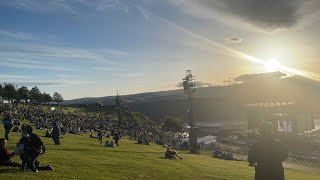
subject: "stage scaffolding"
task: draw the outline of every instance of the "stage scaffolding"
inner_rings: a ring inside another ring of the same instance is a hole
[[[245,104],[246,110],[246,114],[248,122],[248,134],[254,134],[258,133],[259,127],[262,121],[272,122],[273,126],[273,132],[277,134],[287,134],[291,135],[308,134],[315,128],[314,119],[312,111],[310,106],[306,104],[301,104],[294,102],[287,102],[267,103],[263,102],[265,103]]]

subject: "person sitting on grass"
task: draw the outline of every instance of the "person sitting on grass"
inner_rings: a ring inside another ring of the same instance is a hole
[[[20,166],[20,164],[12,161],[11,158],[15,155],[14,152],[10,153],[9,152],[6,147],[7,141],[6,139],[2,138],[0,140],[0,166],[11,166],[15,167]]]
[[[50,138],[52,138],[52,134],[51,133],[47,128],[46,132],[45,137]]]
[[[109,146],[107,147],[115,147],[114,141],[111,141]]]
[[[105,147],[109,147],[110,145],[109,141],[107,140],[105,143]]]
[[[91,132],[89,137],[91,138],[95,138],[92,132]]]
[[[184,159],[180,156],[179,156],[177,152],[169,149],[168,147],[165,153],[165,158],[170,159],[176,159],[176,157],[174,156],[176,156],[181,159]]]

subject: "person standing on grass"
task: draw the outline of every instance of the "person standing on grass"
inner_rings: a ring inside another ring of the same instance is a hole
[[[120,135],[119,132],[115,132],[114,135],[115,144],[116,144],[118,148],[119,146]]]
[[[12,119],[10,117],[10,113],[6,113],[5,117],[3,118],[3,122],[5,130],[5,139],[8,140],[9,140],[9,134],[13,126]]]
[[[285,180],[284,174],[284,170],[282,164],[283,160],[284,162],[288,156],[288,149],[279,141],[273,138],[273,127],[272,123],[268,122],[263,122],[259,130],[261,134],[261,137],[259,141],[251,147],[248,154],[248,158],[249,166],[255,167],[255,180]]]
[[[58,122],[54,122],[53,125],[53,129],[51,135],[53,140],[55,144],[56,145],[60,145],[60,136],[61,132],[60,128],[58,124]]]
[[[102,138],[103,134],[101,128],[99,131],[98,129],[98,134],[97,134],[99,142],[101,143],[99,144],[102,144],[103,136]]]
[[[14,152],[10,153],[9,152],[6,147],[7,141],[6,139],[2,138],[0,140],[0,166],[11,166],[15,167],[20,166],[20,164],[12,161],[11,158],[15,155]]]

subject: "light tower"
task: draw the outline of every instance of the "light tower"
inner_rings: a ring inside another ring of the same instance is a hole
[[[117,95],[115,99],[116,107],[118,111],[118,127],[119,129],[122,122],[121,110],[122,106],[122,101],[120,96],[117,90]]]
[[[190,129],[189,136],[189,149],[191,153],[197,153],[198,148],[197,143],[197,133],[198,129],[196,126],[196,122],[194,117],[194,113],[193,104],[194,96],[196,88],[195,86],[194,77],[191,70],[187,70],[186,72],[186,76],[183,80],[184,91],[187,95],[187,110],[189,122]]]

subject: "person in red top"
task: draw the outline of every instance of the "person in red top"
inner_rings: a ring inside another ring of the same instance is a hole
[[[6,147],[6,143],[7,143],[6,139],[2,138],[0,140],[0,165],[3,166],[12,166],[16,167],[21,165],[20,164],[15,162],[12,162],[11,158],[14,156],[14,152],[10,153],[9,152]]]

